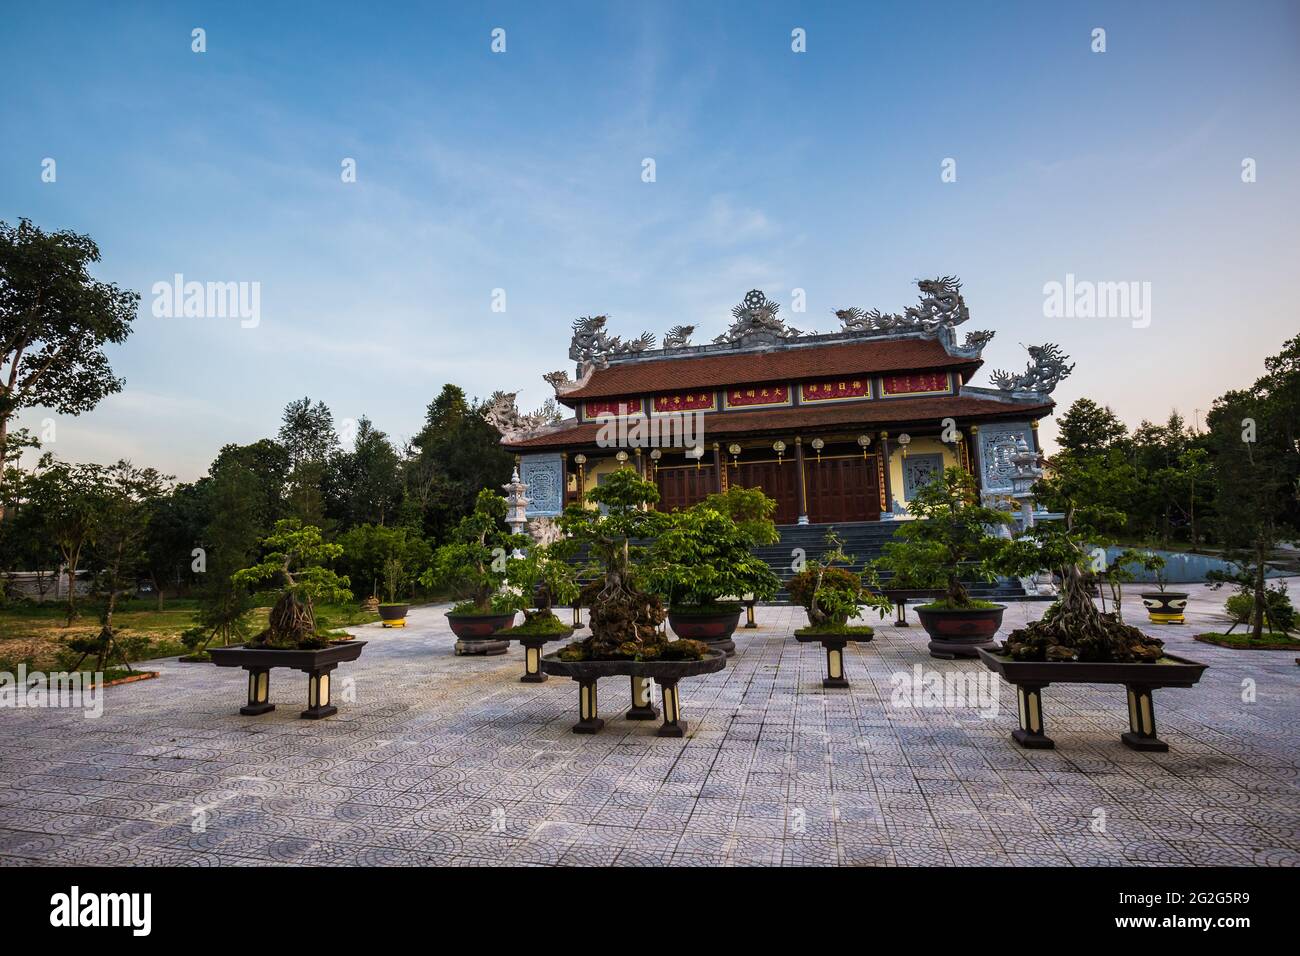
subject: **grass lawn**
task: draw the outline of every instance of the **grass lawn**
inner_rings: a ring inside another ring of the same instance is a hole
[[[44,669],[53,667],[63,642],[72,637],[93,637],[99,633],[99,602],[87,602],[81,605],[82,615],[69,627],[64,626],[65,610],[61,604],[28,605],[0,608],[0,669],[11,670],[20,662]],[[193,625],[198,602],[188,599],[166,600],[160,611],[155,600],[125,602],[114,615],[115,625],[122,629],[124,637],[142,637],[148,640],[147,649],[136,657],[140,660],[177,656],[186,652],[179,635]],[[379,616],[350,605],[323,605],[315,609],[319,626],[326,629],[345,627],[379,620]],[[255,632],[267,626],[270,604],[251,611],[250,620]]]
[[[1196,640],[1203,642],[1236,649],[1283,650],[1300,650],[1300,639],[1278,632],[1264,631],[1259,642],[1252,640],[1250,631],[1236,631],[1230,634],[1212,632],[1196,635]]]

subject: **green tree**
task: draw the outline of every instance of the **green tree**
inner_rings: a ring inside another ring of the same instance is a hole
[[[104,502],[105,475],[102,466],[91,464],[68,464],[46,454],[41,459],[29,485],[29,505],[40,514],[40,529],[58,549],[67,585],[66,625],[70,625],[78,615],[76,596],[76,580],[86,548],[94,536]]]
[[[1088,455],[1101,453],[1126,443],[1127,429],[1108,406],[1103,407],[1088,398],[1078,398],[1059,419],[1058,443],[1065,451]]]
[[[165,492],[170,477],[161,475],[152,468],[137,469],[129,461],[121,461],[101,470],[92,536],[101,567],[96,577],[97,589],[104,602],[100,620],[101,629],[97,637],[70,641],[71,650],[82,654],[82,660],[90,653],[96,654],[95,672],[103,672],[115,653],[130,670],[129,660],[117,644],[121,629],[114,626],[114,615],[121,595],[134,593],[139,575],[146,565],[149,523],[157,501]]]
[[[758,600],[771,599],[779,588],[780,582],[765,561],[752,553],[753,541],[751,532],[741,528],[729,513],[703,502],[670,514],[652,546],[646,580],[648,586],[667,597],[670,607],[714,607],[724,597],[739,599],[752,592]]]
[[[403,491],[401,459],[384,433],[374,428],[369,419],[362,416],[358,423],[353,450],[332,455],[324,475],[323,489],[327,515],[345,529],[367,523],[381,525],[391,523],[398,517]]]
[[[129,336],[139,301],[139,294],[93,278],[88,268],[101,260],[99,248],[90,237],[66,230],[47,233],[22,218],[16,227],[0,221],[0,460],[8,457],[11,451],[10,435],[14,416],[25,408],[43,407],[74,416],[93,407],[106,395],[120,391],[124,382],[113,374],[104,346],[123,342]],[[8,472],[0,461],[0,521],[6,512],[3,485]]]
[[[350,599],[348,578],[340,576],[327,566],[343,553],[340,545],[323,541],[320,528],[304,525],[297,519],[282,519],[276,523],[274,532],[262,542],[265,554],[258,563],[238,571],[233,576],[234,582],[252,589],[265,582],[277,582],[283,592],[270,612],[268,629],[254,638],[254,642],[287,647],[319,647],[328,643],[328,636],[318,633],[314,611],[316,602],[340,602]]]
[[[963,574],[991,581],[1001,574],[1016,573],[1007,566],[1011,543],[1008,538],[991,535],[988,529],[1010,525],[1014,520],[1007,512],[982,505],[974,477],[960,467],[949,467],[920,489],[908,503],[908,510],[916,520],[903,523],[896,533],[897,540],[886,543],[876,565],[900,574],[916,587],[945,589],[944,603],[950,610],[974,606],[968,590],[961,578]]]
[[[501,447],[499,433],[482,418],[486,403],[479,401],[469,402],[461,388],[448,383],[428,407],[424,427],[411,441],[403,473],[405,493],[410,509],[403,521],[419,522],[425,537],[443,542],[460,517],[472,512],[479,489],[499,489],[509,480],[513,461],[511,454]]]
[[[278,440],[288,454],[289,470],[286,492],[287,512],[304,523],[321,526],[325,524],[325,502],[322,488],[329,459],[339,449],[331,410],[320,400],[313,405],[308,397],[299,400],[291,401],[284,409]]]
[[[266,504],[263,477],[234,457],[230,457],[212,471],[205,487],[209,520],[201,536],[203,555],[199,603],[195,626],[184,633],[181,638],[194,655],[204,658],[206,649],[214,640],[223,645],[246,641],[251,634],[248,619],[253,603],[248,587],[233,578],[235,572],[247,566],[254,556],[263,531],[262,517]]]
[[[456,613],[497,614],[520,609],[522,596],[502,591],[508,576],[509,558],[513,550],[525,547],[531,542],[527,535],[513,535],[505,530],[504,520],[508,509],[505,499],[486,488],[480,491],[473,511],[458,522],[448,541],[434,551],[431,567],[420,577],[421,584],[430,589],[449,589],[463,601],[452,610]]]

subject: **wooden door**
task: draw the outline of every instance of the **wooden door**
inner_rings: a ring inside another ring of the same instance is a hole
[[[813,523],[836,523],[879,520],[879,496],[875,455],[865,459],[861,456],[825,457],[819,462],[814,456],[805,459],[809,517]]]
[[[655,506],[657,510],[666,512],[687,507],[700,501],[714,491],[715,477],[713,465],[702,466],[698,468],[693,465],[658,467],[655,478],[660,494],[660,502]]]
[[[798,505],[797,470],[793,459],[786,459],[780,463],[774,460],[747,463],[742,461],[728,473],[728,484],[749,487],[758,487],[778,503],[774,519],[777,524],[795,524],[799,517]]]

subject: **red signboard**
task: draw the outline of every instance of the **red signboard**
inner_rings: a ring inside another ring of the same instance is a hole
[[[593,419],[601,414],[620,416],[639,414],[643,411],[640,397],[623,397],[618,398],[591,400],[584,402],[584,416],[588,419]]]
[[[748,385],[730,389],[726,394],[726,403],[729,408],[737,408],[789,404],[789,387],[784,384],[775,385]]]
[[[692,411],[710,411],[714,409],[715,399],[714,393],[710,391],[699,391],[695,392],[685,392],[654,396],[653,402],[653,411],[662,413]]]
[[[928,393],[946,393],[950,390],[947,372],[940,372],[915,373],[887,376],[883,380],[883,392],[887,395],[894,395]]]
[[[801,401],[807,403],[814,402],[869,398],[871,393],[869,377],[860,376],[824,381],[802,383],[801,388]]]

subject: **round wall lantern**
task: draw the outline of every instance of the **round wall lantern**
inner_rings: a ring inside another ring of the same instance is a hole
[[[815,437],[810,443],[812,448],[816,451],[818,464],[821,460],[821,453],[825,445],[824,440],[819,437]]]
[[[783,459],[783,454],[787,446],[782,440],[778,440],[773,443],[772,449],[778,454],[778,464],[782,463]]]

